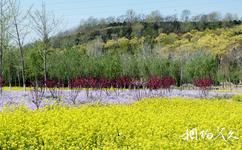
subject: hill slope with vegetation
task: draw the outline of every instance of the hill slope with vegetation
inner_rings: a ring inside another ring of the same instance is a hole
[[[170,76],[174,78],[179,86],[185,83],[190,83],[195,79],[208,78],[214,81],[213,83],[218,85],[222,82],[229,81],[238,84],[242,78],[242,27],[241,22],[236,16],[229,13],[222,17],[216,12],[204,15],[190,16],[189,10],[184,10],[180,18],[175,15],[163,17],[157,10],[146,16],[137,14],[130,9],[126,14],[117,18],[110,17],[106,19],[100,19],[90,18],[80,25],[78,28],[57,34],[57,35],[46,40],[39,41],[25,46],[26,81],[28,82],[45,78],[52,79],[64,80],[65,84],[69,83],[73,78],[80,77],[85,77],[104,78],[111,79],[119,77],[127,76],[131,78],[146,79],[153,76]],[[13,49],[5,53],[4,74],[4,78],[7,84],[22,85],[21,78],[21,66],[19,65],[17,49]],[[46,52],[44,58],[43,50],[49,48]]]

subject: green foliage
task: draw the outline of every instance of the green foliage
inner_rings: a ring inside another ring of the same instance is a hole
[[[6,81],[7,82],[11,84],[17,76],[17,75],[21,74],[20,70],[20,66],[17,57],[18,59],[18,51],[17,51],[14,49],[8,49],[8,51],[6,51],[5,56],[3,61],[4,63],[3,74],[4,78]],[[15,73],[17,72],[18,74]]]
[[[81,60],[81,53],[74,48],[69,48],[71,49],[60,51],[62,50],[56,50],[52,53],[50,54],[49,59],[49,74],[50,78],[66,79],[70,79],[75,77],[79,75],[80,73],[80,69],[81,63],[80,58]]]
[[[39,44],[35,44],[37,45],[26,48],[26,74],[29,79],[33,79],[40,78],[43,74],[43,64],[42,66],[43,62],[42,55],[40,53],[41,46]]]
[[[188,60],[184,66],[184,71],[186,79],[187,78],[186,80],[191,80],[195,78],[201,78],[205,77],[213,79],[217,79],[216,78],[215,74],[216,76],[217,66],[214,57],[208,53],[201,51],[202,52],[198,52],[194,53],[190,60]]]

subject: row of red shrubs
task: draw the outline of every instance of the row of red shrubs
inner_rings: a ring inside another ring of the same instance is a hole
[[[71,88],[112,88],[110,87],[119,88],[141,88],[145,87],[151,89],[161,89],[159,88],[169,89],[172,85],[176,85],[176,81],[173,77],[169,76],[160,77],[158,76],[154,76],[145,81],[139,80],[141,79],[134,78],[127,76],[121,76],[123,77],[119,77],[112,79],[103,78],[87,77],[78,77],[71,80],[70,79],[69,86]],[[202,89],[209,87],[213,84],[213,81],[209,79],[204,78],[202,79],[194,79],[193,84],[197,87],[204,88]],[[46,85],[49,88],[59,87],[63,87],[64,83],[62,80],[59,80],[49,79],[44,83],[44,82],[41,84]],[[4,82],[3,78],[0,77],[0,86],[3,86]]]
[[[139,79],[133,78],[126,76],[122,76],[124,77],[119,77],[109,80],[111,79],[101,78],[79,78],[73,79],[70,83],[70,87],[77,87],[96,88],[108,88],[112,87],[117,88],[139,88],[146,87],[152,89],[166,88],[170,88],[171,85],[175,85],[176,83],[175,79],[174,79],[171,77],[152,77],[147,80],[149,81],[143,81]]]
[[[119,77],[112,79],[103,78],[99,78],[87,77],[88,78],[80,77],[71,80],[69,84],[70,87],[73,88],[108,88],[112,87],[117,88],[143,88],[145,87],[151,89],[158,89],[162,88],[165,89],[169,89],[172,85],[176,85],[176,81],[173,77],[169,76],[166,76],[162,77],[156,76],[150,77],[147,81],[143,81],[139,79],[126,76],[122,76],[124,77]],[[193,84],[197,87],[204,88],[202,89],[209,87],[213,84],[213,81],[205,78],[206,79],[194,79]],[[61,81],[53,80],[47,80],[46,82],[46,86],[51,88],[52,87],[61,86],[63,83]]]
[[[150,77],[147,81],[143,81],[139,79],[135,78],[133,78],[126,76],[122,76],[124,77],[119,77],[112,79],[102,78],[86,77],[88,78],[80,77],[76,78],[71,80],[69,84],[70,87],[73,88],[80,88],[78,87],[85,88],[108,88],[112,87],[117,88],[141,88],[146,87],[150,89],[169,88],[170,88],[170,86],[177,84],[174,78],[168,76],[166,77],[162,77],[162,78],[157,76],[155,77]],[[62,85],[62,82],[57,80],[47,80],[46,82],[46,86],[50,88],[57,87]]]

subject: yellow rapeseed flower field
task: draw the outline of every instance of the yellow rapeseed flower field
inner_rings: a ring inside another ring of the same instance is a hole
[[[133,104],[117,105],[102,105],[100,104],[84,105],[76,107],[72,106],[51,106],[38,110],[29,110],[24,108],[12,109],[4,109],[0,114],[0,149],[48,149],[52,150],[69,149],[77,150],[82,149],[102,149],[106,150],[119,149],[141,149],[148,150],[171,149],[182,149],[186,150],[195,149],[216,149],[220,150],[225,149],[237,150],[242,150],[242,103],[233,101],[220,100],[212,99],[208,100],[185,98],[174,98],[170,99],[166,98],[157,99],[145,99]]]

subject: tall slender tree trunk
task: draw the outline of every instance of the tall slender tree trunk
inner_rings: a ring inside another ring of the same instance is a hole
[[[22,67],[21,69],[22,77],[22,84],[24,88],[25,91],[26,89],[26,85],[25,81],[26,83],[25,74],[25,66],[24,55],[24,51],[21,41],[19,32],[18,25],[16,21],[16,18],[14,18],[15,22],[15,27],[17,35],[17,39],[20,52],[20,59]]]
[[[45,47],[44,52],[44,79],[46,85],[47,77],[47,51]]]
[[[44,67],[43,65],[44,69],[44,74],[45,88],[46,86],[46,82],[48,77],[47,74],[48,70],[47,65],[47,56],[49,48],[49,38],[47,32],[47,28],[48,27],[44,26],[44,32],[45,34],[43,40],[44,44],[43,42],[44,46],[43,53],[43,59],[44,63],[43,61],[44,65],[43,63]]]
[[[17,74],[18,80],[18,87],[21,87],[21,83],[20,74],[18,70]]]
[[[180,81],[179,86],[182,86],[183,82],[183,67],[181,65],[180,70]]]
[[[38,84],[38,80],[36,74],[35,77],[35,87],[36,87],[40,86]],[[32,86],[34,86],[33,84]]]
[[[12,80],[11,71],[11,67],[9,67],[9,75],[8,79],[9,85],[9,89],[10,91],[12,86],[11,85]]]

